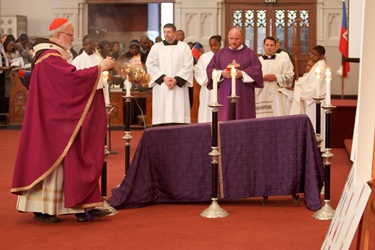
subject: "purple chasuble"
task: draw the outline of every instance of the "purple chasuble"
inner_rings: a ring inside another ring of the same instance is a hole
[[[233,50],[228,47],[226,47],[218,51],[214,56],[207,67],[208,82],[207,87],[208,89],[212,89],[212,72],[214,69],[219,70],[226,70],[228,64],[230,64],[234,59],[240,65],[237,69],[243,71],[251,77],[255,81],[251,83],[244,83],[242,79],[236,79],[236,94],[241,97],[237,99],[236,108],[236,119],[243,119],[254,118],[256,117],[255,108],[255,104],[254,87],[263,88],[263,82],[262,67],[257,55],[252,50],[245,46],[241,49],[237,50]],[[229,97],[231,94],[231,79],[224,78],[224,80],[218,83],[218,103],[223,105],[223,107],[219,108],[218,117],[219,121],[231,120],[231,106]]]
[[[64,170],[64,183],[65,207],[89,207],[102,201],[98,181],[101,174],[104,158],[104,145],[107,120],[103,91],[96,89],[98,81],[101,76],[100,68],[97,66],[82,70],[78,70],[61,57],[60,53],[56,50],[47,50],[41,54],[33,68],[19,146],[14,172],[11,192],[17,194],[30,189],[51,173],[62,162]]]

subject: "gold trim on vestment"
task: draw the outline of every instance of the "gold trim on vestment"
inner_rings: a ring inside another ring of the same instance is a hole
[[[97,202],[95,203],[91,203],[79,205],[72,207],[73,208],[77,208],[81,209],[81,208],[83,209],[88,208],[92,208],[97,207],[104,206],[104,202]]]
[[[52,172],[56,169],[56,168],[62,161],[65,157],[67,153],[70,149],[83,123],[84,119],[85,119],[90,108],[93,100],[95,96],[97,90],[97,86],[101,75],[101,67],[102,66],[98,65],[98,73],[96,81],[84,110],[74,130],[71,137],[68,142],[65,148],[60,156],[46,172],[29,185],[27,186],[16,188],[12,188],[11,190],[12,194],[14,192],[26,191],[30,189],[45,178]],[[63,57],[57,53],[49,53],[37,60],[37,64],[38,63],[47,58],[50,56],[56,56]],[[88,207],[92,207],[92,204],[98,204],[96,203],[93,203],[89,204],[83,204],[76,207],[81,207],[82,205],[82,208]]]
[[[48,53],[38,59],[35,63],[35,65],[36,65],[46,59],[51,56],[55,56],[63,58],[61,54],[57,53]]]

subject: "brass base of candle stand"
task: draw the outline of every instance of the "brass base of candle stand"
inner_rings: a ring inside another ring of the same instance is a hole
[[[322,220],[331,220],[333,218],[335,210],[330,206],[330,200],[324,200],[325,203],[320,210],[316,211],[313,216],[315,219]]]
[[[211,198],[212,201],[210,206],[206,209],[200,214],[202,217],[209,218],[223,218],[229,215],[229,214],[227,211],[220,207],[220,206],[217,201],[217,198]]]

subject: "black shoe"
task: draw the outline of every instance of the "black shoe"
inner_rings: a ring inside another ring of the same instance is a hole
[[[75,214],[76,217],[78,222],[85,222],[89,221],[94,218],[97,218],[106,216],[112,213],[109,210],[105,209],[102,210],[98,209],[93,209],[86,212],[89,214],[83,213],[79,213]]]
[[[44,214],[36,212],[34,212],[34,220],[39,221],[45,222],[48,223],[54,223],[61,222],[61,220],[57,217],[54,215]]]

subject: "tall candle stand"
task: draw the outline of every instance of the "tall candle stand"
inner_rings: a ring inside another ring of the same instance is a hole
[[[126,174],[129,168],[130,162],[130,140],[132,139],[130,127],[131,113],[131,99],[135,97],[132,96],[126,96],[122,97],[125,99],[125,114],[126,112],[125,119],[125,134],[123,137],[123,138],[125,141],[125,174]]]
[[[321,103],[324,98],[320,97],[316,96],[318,97],[313,97],[314,102],[315,100],[316,108],[316,135],[317,147],[320,148],[321,148],[321,144],[323,140],[323,139],[321,136]]]
[[[236,120],[236,106],[237,100],[241,97],[236,95],[234,96],[228,96],[229,100],[230,98],[231,104],[231,120]]]
[[[104,159],[102,172],[101,179],[101,193],[104,205],[97,208],[97,209],[102,210],[108,210],[112,213],[108,215],[112,216],[118,214],[117,210],[110,205],[109,204],[106,200],[107,196],[107,165],[109,152],[107,148],[107,141],[105,137],[104,154]]]
[[[331,164],[330,159],[334,156],[331,152],[330,137],[330,130],[331,126],[330,122],[332,110],[336,108],[337,107],[330,104],[325,105],[327,106],[323,106],[323,109],[325,109],[326,118],[325,125],[326,129],[325,134],[325,151],[322,155],[324,159],[325,171],[325,179],[324,200],[324,204],[321,209],[314,213],[313,217],[320,220],[328,220],[332,219],[335,211],[333,209],[330,205],[330,170]]]
[[[110,123],[110,114],[113,109],[114,108],[110,106],[112,105],[106,105],[107,121],[107,130],[108,132],[105,137],[104,142],[104,159],[101,177],[101,188],[102,198],[105,199],[106,199],[107,195],[107,166],[108,154],[111,154],[109,150],[108,149],[108,145],[110,142],[109,138],[110,138],[111,135],[109,131]]]
[[[125,141],[125,176],[130,166],[130,140],[132,139],[130,126],[131,120],[131,101],[134,97],[135,96],[131,96],[130,87],[127,86],[126,91],[126,95],[122,97],[125,99],[125,136],[124,134],[123,138]],[[126,82],[126,84],[130,84],[130,82]]]
[[[108,99],[108,102],[106,106],[107,114],[107,130],[108,136],[107,134],[108,139],[107,150],[109,154],[118,154],[118,152],[114,151],[111,150],[111,119],[110,115],[114,108],[111,104],[108,103],[110,102]],[[108,74],[109,73],[105,74],[105,81],[107,82],[107,86],[108,96],[110,99],[110,90],[113,85],[112,81],[108,81]]]
[[[203,211],[200,215],[206,218],[221,218],[225,217],[229,215],[226,210],[220,207],[218,203],[218,187],[217,183],[218,175],[218,160],[220,153],[218,149],[218,110],[222,105],[217,103],[213,103],[208,107],[212,108],[212,150],[209,154],[212,158],[212,190],[211,205]]]
[[[108,158],[109,150],[108,152],[107,141],[105,137],[104,154],[104,159],[102,171],[101,178],[101,190],[102,198],[105,200],[107,197],[107,166]]]

